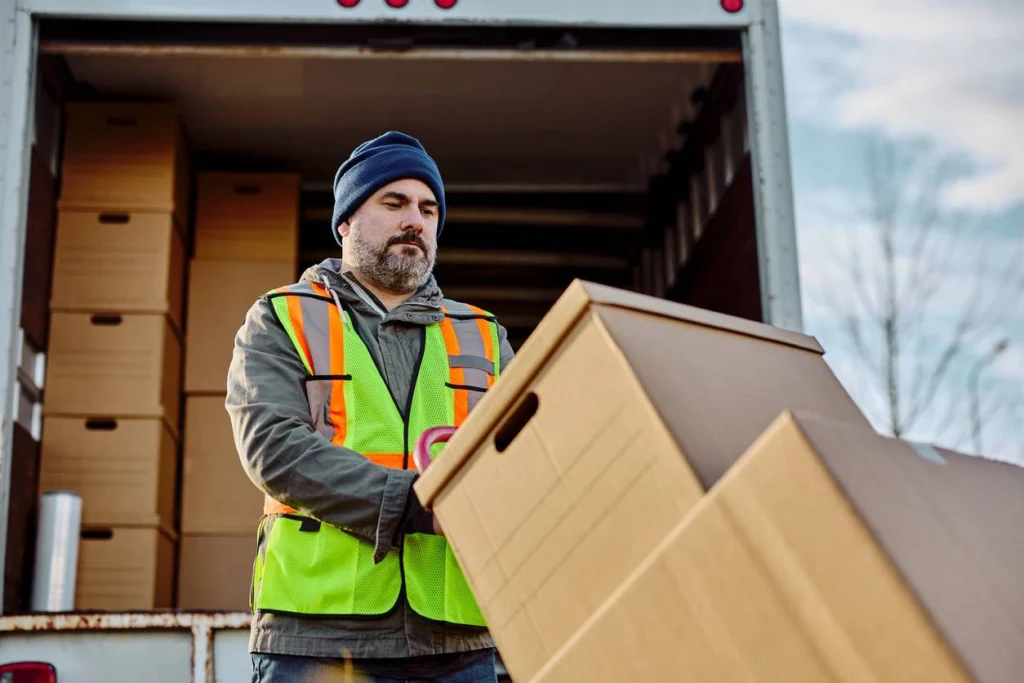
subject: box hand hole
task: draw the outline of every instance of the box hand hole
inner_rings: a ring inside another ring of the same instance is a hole
[[[126,224],[130,222],[130,215],[125,213],[101,213],[98,219],[101,224]]]
[[[91,528],[83,528],[80,533],[80,538],[83,540],[110,540],[113,538],[114,532],[112,528],[108,527],[95,527]]]
[[[86,420],[85,426],[87,430],[94,431],[111,431],[116,430],[118,425],[117,420],[109,418],[91,418]]]
[[[123,316],[119,314],[95,314],[91,316],[91,323],[94,325],[104,325],[111,326],[120,325],[123,321]]]
[[[257,195],[261,194],[261,187],[254,185],[238,185],[234,187],[235,194],[246,195]]]
[[[496,431],[494,439],[495,445],[498,452],[504,452],[525,427],[538,410],[539,400],[535,393],[531,392],[517,405],[502,426]]]

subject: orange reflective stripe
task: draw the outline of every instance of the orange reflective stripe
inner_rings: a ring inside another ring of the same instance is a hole
[[[344,328],[341,311],[331,304],[325,304],[328,308],[329,321],[330,371],[332,375],[340,376],[345,374],[344,344]],[[347,434],[347,415],[345,403],[345,390],[344,383],[334,381],[330,396],[329,413],[334,432],[332,443],[336,445],[344,445]]]
[[[376,464],[393,469],[402,469],[404,464],[405,456],[401,453],[368,453],[363,456]]]
[[[263,515],[278,514],[294,514],[297,512],[295,509],[285,505],[274,499],[269,496],[265,496],[263,511]]]
[[[440,324],[448,356],[460,356],[460,347],[455,329],[451,319],[446,316]],[[461,389],[454,389],[454,413],[453,417],[455,426],[460,426],[469,415],[469,395],[467,390]],[[465,374],[462,367],[449,367],[450,384],[457,386],[465,386]],[[448,313],[447,308],[442,306],[444,313]]]
[[[297,296],[286,296],[287,302],[288,310],[294,332],[305,356],[307,367],[313,368],[313,360],[309,348],[305,332],[303,328],[303,318],[301,306],[301,299]]]
[[[327,291],[325,287],[319,283],[315,282],[309,282],[310,286],[315,294],[326,297],[329,296]]]

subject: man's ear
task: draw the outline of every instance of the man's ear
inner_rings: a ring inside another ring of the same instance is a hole
[[[344,221],[338,225],[338,232],[343,239],[348,237],[351,233],[351,225],[349,221]]]

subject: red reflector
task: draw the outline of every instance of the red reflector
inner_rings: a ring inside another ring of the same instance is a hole
[[[405,7],[408,3],[409,0],[386,0],[386,2],[390,7],[398,9]]]
[[[353,8],[359,4],[360,0],[337,0],[339,5],[348,8]]]
[[[56,670],[52,665],[44,662],[17,662],[0,665],[0,680],[4,683],[57,683]]]
[[[742,10],[744,6],[743,0],[721,0],[721,5],[723,9],[727,12],[732,13],[736,13]]]
[[[437,6],[442,9],[450,9],[455,6],[457,0],[435,0]]]

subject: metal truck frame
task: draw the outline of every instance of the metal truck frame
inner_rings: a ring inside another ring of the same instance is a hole
[[[640,0],[595,2],[591,0],[461,0],[448,10],[429,0],[413,0],[399,10],[380,0],[363,0],[351,9],[334,0],[220,0],[177,0],[0,0],[0,388],[4,397],[0,404],[0,540],[6,538],[11,481],[10,470],[19,348],[18,335],[24,261],[30,149],[32,141],[40,21],[51,19],[84,19],[219,22],[257,22],[270,24],[403,22],[455,26],[501,25],[608,28],[678,27],[741,30],[763,321],[784,328],[801,331],[802,319],[777,0]],[[157,614],[151,619],[69,619],[54,621],[52,616],[0,617],[0,632],[53,628],[74,630],[80,628],[133,629],[152,620],[151,629],[163,623]],[[180,615],[164,626],[197,631],[193,647],[193,681],[211,680],[213,666],[207,660],[210,627],[242,628],[246,621],[238,615],[205,621],[197,616]],[[0,604],[2,599],[5,544],[0,541]]]

